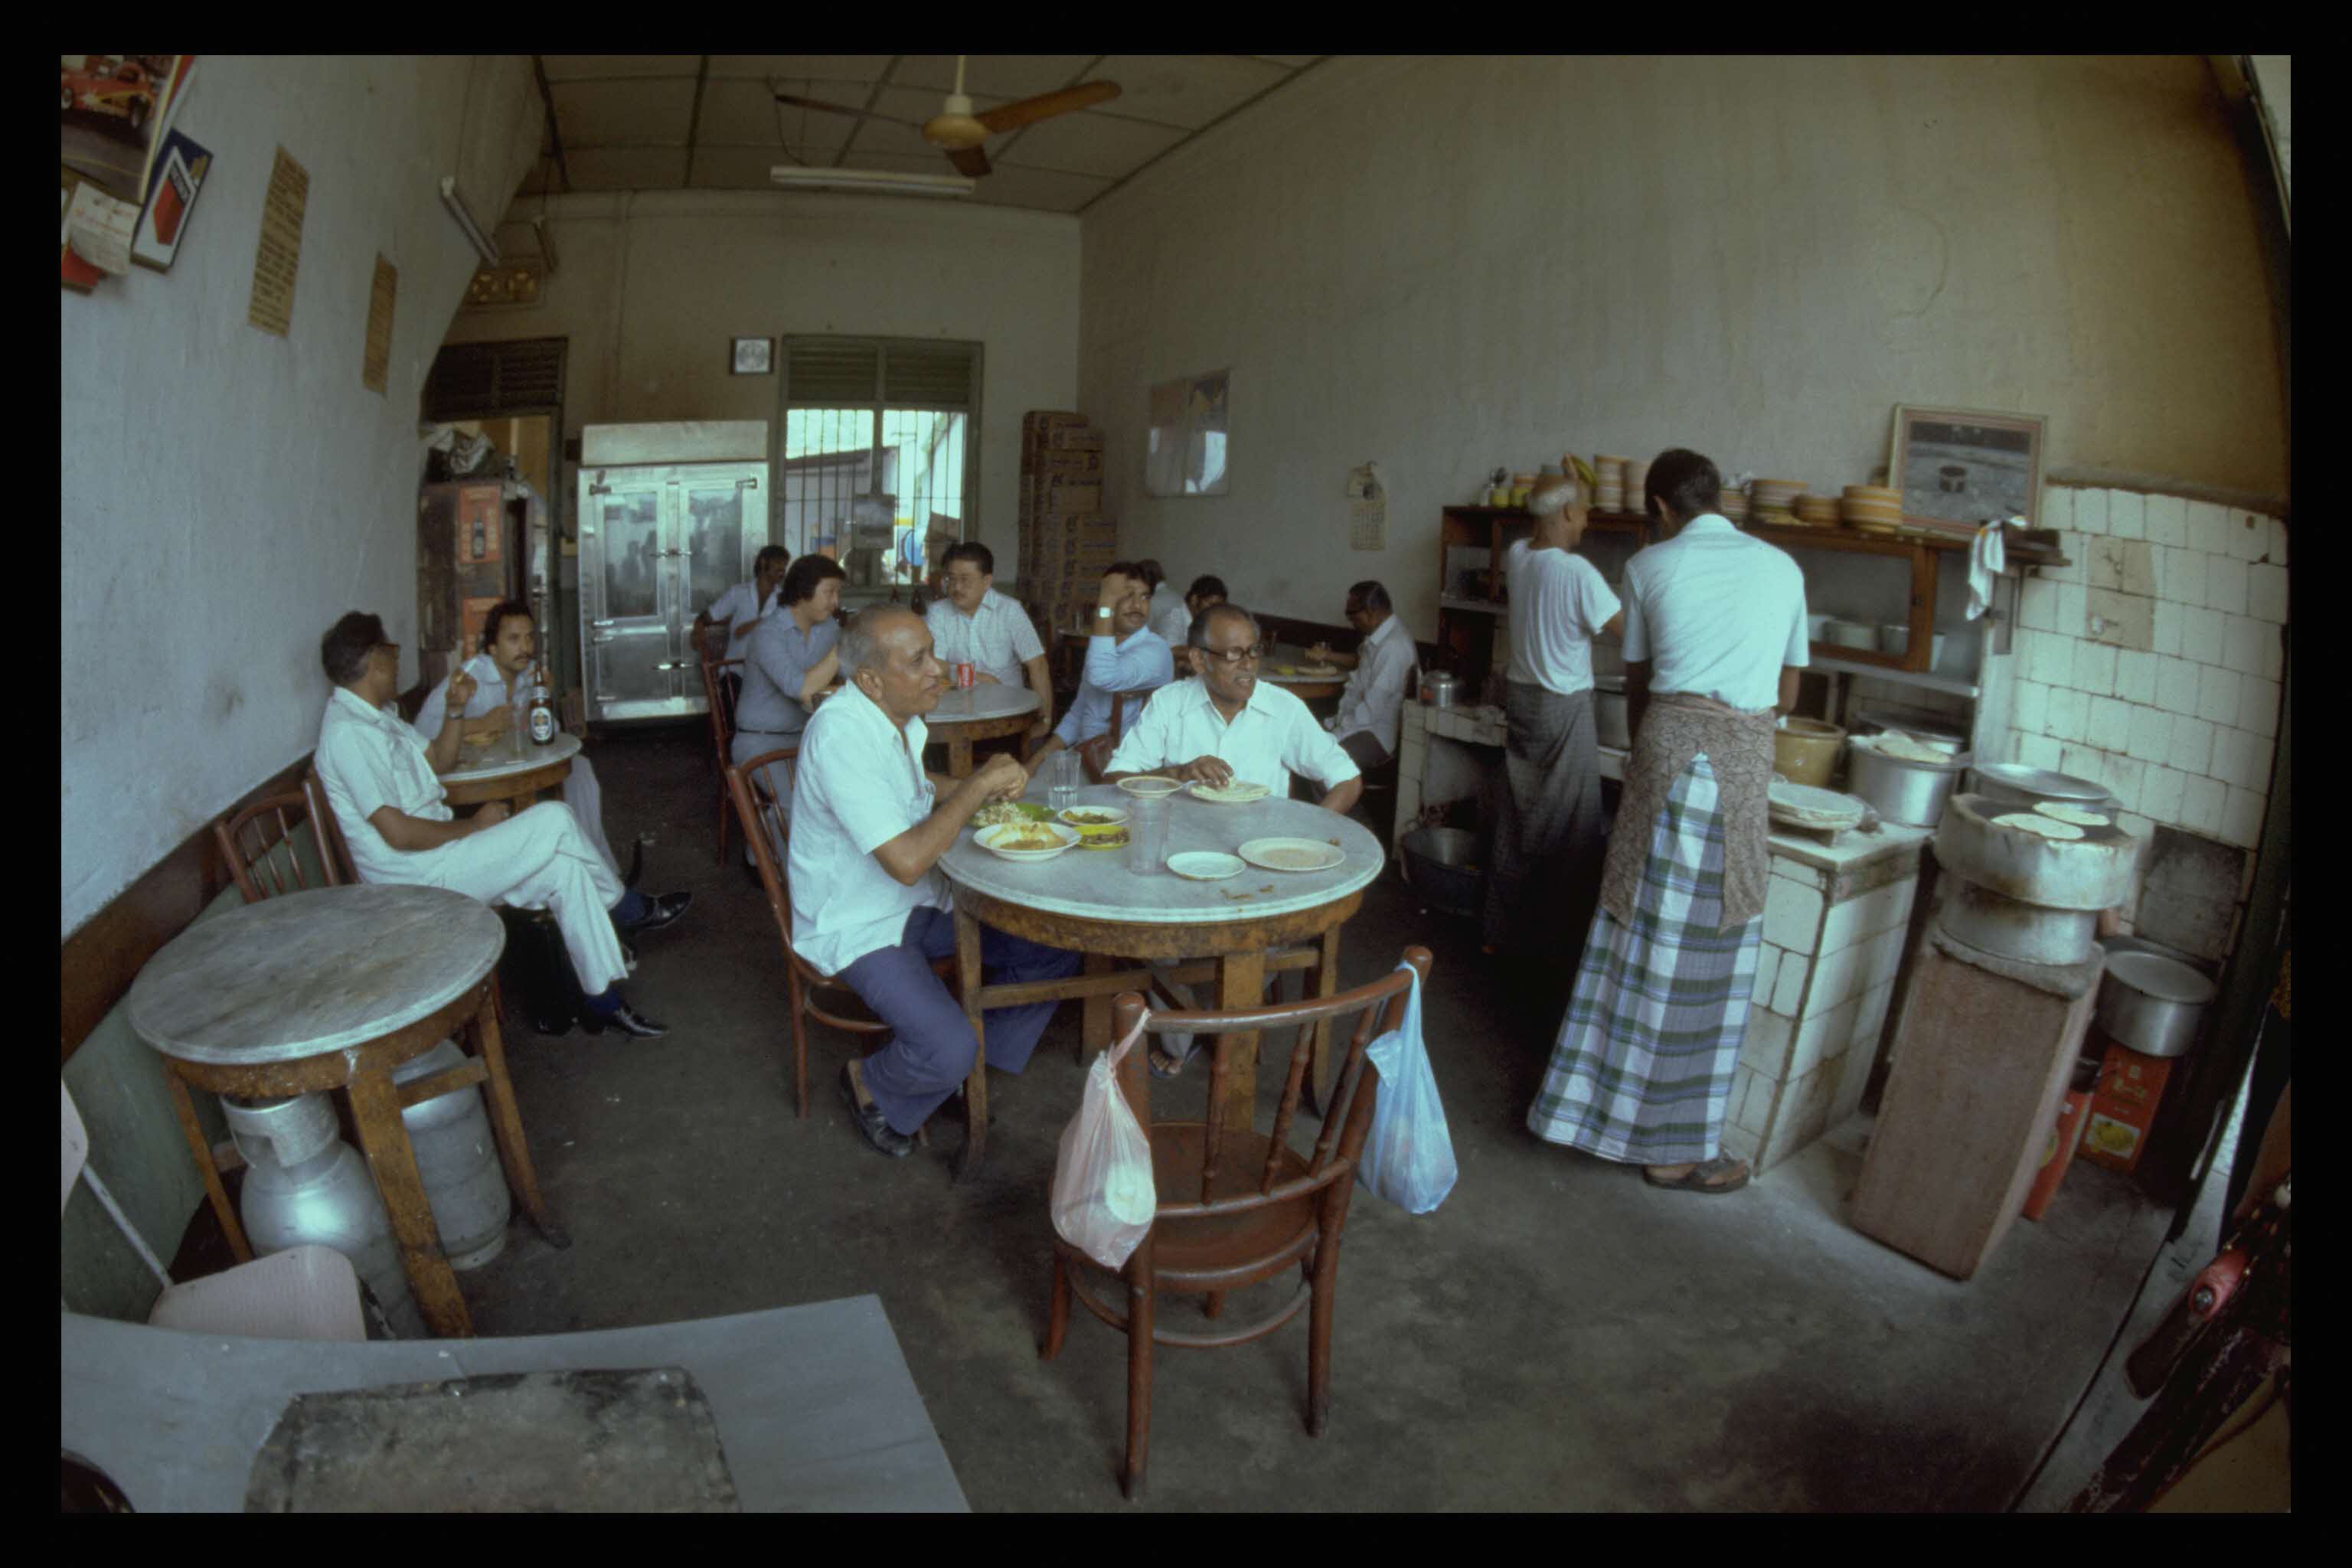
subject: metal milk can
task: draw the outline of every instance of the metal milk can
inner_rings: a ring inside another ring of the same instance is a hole
[[[485,1265],[501,1254],[513,1205],[478,1085],[470,1086],[405,1109],[403,1117],[447,1260],[454,1269],[466,1270]],[[467,1058],[453,1040],[444,1039],[430,1050],[394,1068],[391,1076],[397,1086],[463,1065]]]
[[[275,1253],[303,1244],[322,1244],[344,1254],[379,1304],[394,1332],[404,1338],[429,1337],[404,1270],[387,1212],[362,1156],[339,1138],[337,1118],[325,1092],[313,1092],[283,1099],[244,1101],[224,1095],[220,1102],[236,1147],[247,1163],[240,1200],[240,1216],[257,1255]]]

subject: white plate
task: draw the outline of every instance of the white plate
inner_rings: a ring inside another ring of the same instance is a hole
[[[1248,804],[1265,798],[1272,793],[1269,787],[1260,784],[1244,781],[1232,784],[1221,789],[1199,782],[1190,785],[1191,793],[1196,798],[1214,804]]]
[[[1179,781],[1154,775],[1140,775],[1118,780],[1118,787],[1133,796],[1139,798],[1162,798],[1182,790],[1185,786]]]
[[[1322,840],[1297,837],[1268,837],[1248,841],[1239,846],[1238,854],[1249,863],[1266,869],[1293,872],[1313,872],[1334,868],[1346,861],[1347,856],[1340,847]]]
[[[1213,880],[1232,877],[1245,869],[1245,862],[1237,857],[1219,852],[1195,851],[1171,855],[1166,861],[1168,868],[1181,877],[1197,880]]]
[[[1055,822],[1024,824],[1004,824],[982,829],[974,835],[974,841],[991,853],[1009,861],[1039,861],[1053,858],[1077,843],[1080,836],[1076,828]],[[1061,840],[1057,847],[1047,849],[1007,849],[998,847],[995,840],[1019,834],[1040,832],[1051,833]]]

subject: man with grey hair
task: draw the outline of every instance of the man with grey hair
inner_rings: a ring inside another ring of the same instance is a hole
[[[1592,640],[1622,634],[1621,603],[1592,563],[1574,552],[1588,524],[1588,506],[1575,478],[1547,483],[1529,501],[1537,521],[1532,539],[1514,542],[1506,553],[1510,658],[1507,669],[1506,788],[1501,792],[1484,914],[1484,946],[1490,955],[1512,945],[1534,949],[1556,963],[1562,940],[1580,942],[1591,918],[1604,843],[1593,700]]]
[[[803,731],[793,796],[789,857],[793,948],[804,961],[849,986],[895,1033],[883,1049],[843,1067],[841,1089],[860,1133],[876,1151],[897,1159],[911,1152],[912,1135],[968,1076],[979,1047],[961,1008],[929,965],[956,952],[951,891],[936,866],[982,805],[1020,796],[1029,777],[1013,755],[999,753],[964,780],[926,773],[921,762],[928,733],[922,716],[934,710],[947,682],[923,617],[887,605],[854,616],[837,647],[847,685],[818,709]],[[1057,979],[1077,973],[1083,957],[982,927],[982,957],[992,983]],[[1056,1006],[1042,1002],[985,1014],[987,1065],[1019,1074]]]

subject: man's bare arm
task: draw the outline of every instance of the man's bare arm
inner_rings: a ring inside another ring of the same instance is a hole
[[[980,806],[995,798],[1016,798],[1027,785],[1028,776],[1019,762],[1002,752],[989,759],[988,764],[956,784],[926,818],[873,850],[874,858],[900,884],[912,887],[949,848]]]
[[[1030,688],[1039,695],[1041,704],[1038,718],[1030,731],[1033,736],[1052,731],[1055,718],[1053,685],[1047,658],[1042,654],[1025,661],[1024,668]]]
[[[367,819],[392,849],[403,852],[416,852],[439,847],[503,822],[509,819],[509,808],[505,802],[490,802],[469,818],[441,822],[412,816],[390,805],[381,806]]]

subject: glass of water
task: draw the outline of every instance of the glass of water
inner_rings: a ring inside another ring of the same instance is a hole
[[[1082,777],[1079,756],[1073,751],[1063,750],[1055,752],[1051,759],[1050,798],[1052,806],[1057,813],[1074,805]]]
[[[1129,869],[1139,875],[1160,874],[1163,869],[1168,849],[1171,803],[1165,796],[1138,797],[1129,804]]]

